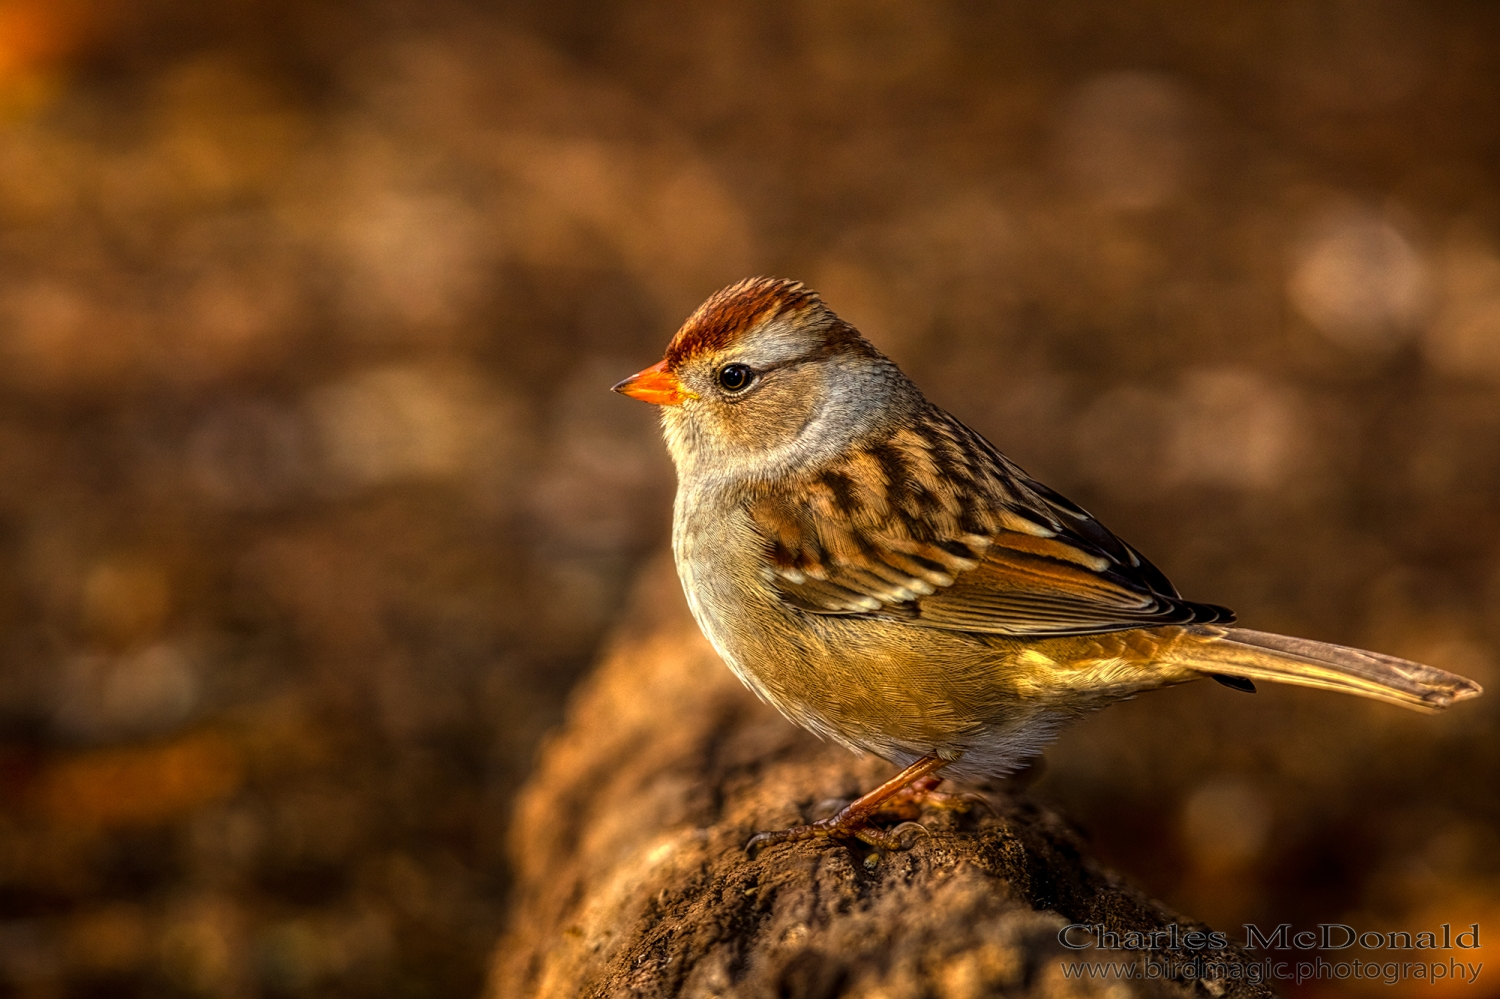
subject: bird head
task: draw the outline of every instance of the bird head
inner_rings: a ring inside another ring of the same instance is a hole
[[[664,359],[614,386],[614,391],[660,406],[667,443],[681,476],[698,475],[727,479],[770,478],[826,458],[900,414],[919,396],[895,365],[824,304],[817,293],[794,281],[754,277],[716,292],[688,318],[669,344]]]

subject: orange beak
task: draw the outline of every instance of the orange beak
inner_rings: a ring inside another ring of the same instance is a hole
[[[644,402],[660,405],[678,405],[687,399],[696,398],[695,394],[684,388],[674,373],[669,370],[665,360],[627,378],[613,386],[612,390]]]

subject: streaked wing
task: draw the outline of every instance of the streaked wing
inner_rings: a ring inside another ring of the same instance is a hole
[[[766,540],[766,571],[787,603],[811,613],[883,617],[922,627],[1019,636],[1086,634],[1176,623],[1226,621],[1234,617],[1225,608],[1183,601],[1162,572],[1077,506],[1033,480],[971,430],[934,407],[919,431],[902,428],[884,443],[848,457],[806,479],[765,489],[748,503],[748,511]]]

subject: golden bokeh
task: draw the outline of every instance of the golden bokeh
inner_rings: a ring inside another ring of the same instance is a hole
[[[1500,19],[1484,5],[1310,2],[967,5],[954,3],[474,4],[0,0],[0,939],[0,992],[22,995],[474,995],[505,907],[509,802],[644,561],[665,548],[674,482],[651,415],[607,387],[655,360],[682,317],[715,288],[757,272],[807,279],[950,410],[1152,557],[1190,597],[1233,605],[1248,626],[1373,647],[1500,684],[1500,115]],[[1060,741],[1034,790],[1079,821],[1107,860],[1171,904],[1220,925],[1340,922],[1376,929],[1500,923],[1500,770],[1494,694],[1435,719],[1293,690],[1247,696],[1206,684],[1145,697],[1088,720]],[[1380,995],[1485,995],[1405,984]],[[1356,986],[1324,983],[1291,995],[1355,995]]]

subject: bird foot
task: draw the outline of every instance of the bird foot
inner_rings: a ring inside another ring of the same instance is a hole
[[[923,757],[877,788],[844,807],[834,815],[812,823],[778,831],[761,833],[751,838],[744,849],[753,856],[759,850],[772,845],[824,837],[856,839],[888,851],[905,851],[911,844],[902,839],[902,833],[914,830],[926,835],[927,830],[915,821],[905,821],[888,831],[870,821],[894,797],[902,797],[911,816],[917,814],[918,805],[912,804],[934,794],[938,781],[934,775],[947,762],[936,757]],[[945,799],[962,796],[941,795]]]
[[[909,820],[916,818],[923,807],[966,813],[979,805],[994,815],[994,808],[988,800],[978,793],[966,792],[951,793],[937,790],[943,778],[934,774],[923,777],[896,792],[879,805],[876,814],[887,815]]]
[[[797,842],[818,838],[856,839],[881,849],[894,852],[905,851],[912,843],[902,837],[907,833],[927,834],[926,828],[914,821],[904,821],[888,831],[870,821],[868,813],[850,815],[848,807],[832,816],[809,824],[794,826],[784,830],[758,833],[745,844],[745,851],[753,857],[761,849],[782,843]]]

